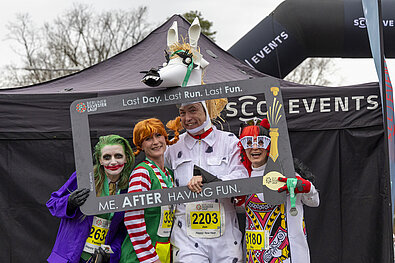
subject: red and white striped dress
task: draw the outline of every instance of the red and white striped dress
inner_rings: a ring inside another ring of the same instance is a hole
[[[127,211],[125,214],[125,225],[134,249],[138,258],[140,262],[153,262],[159,259],[159,258],[151,242],[150,236],[148,234],[146,230],[146,226],[144,218],[144,209],[138,209],[140,210]],[[149,175],[149,171],[143,167],[136,167],[133,171],[129,180],[129,187],[128,192],[138,192],[151,190],[151,180]],[[147,161],[143,161],[147,164],[153,169],[155,173],[161,184],[162,188],[167,188],[167,187],[161,176],[159,169]]]

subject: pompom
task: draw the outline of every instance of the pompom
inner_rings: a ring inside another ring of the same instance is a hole
[[[265,118],[260,122],[260,126],[261,126],[267,129],[268,131],[270,129],[270,125],[267,118]]]

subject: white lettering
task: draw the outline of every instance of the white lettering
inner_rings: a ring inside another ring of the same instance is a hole
[[[185,199],[181,193],[180,191],[177,196],[177,200],[181,198],[182,199],[184,200]]]
[[[222,87],[219,87],[219,88],[207,90],[206,88],[205,91],[206,96],[218,95],[222,94]]]
[[[377,109],[379,104],[378,103],[378,102],[373,99],[378,99],[378,96],[376,95],[371,95],[367,97],[367,103],[368,103],[373,106],[367,106],[367,109],[372,110]]]
[[[330,103],[326,103],[329,102],[330,102],[330,98],[320,98],[320,112],[330,112],[330,108],[325,109],[325,107],[330,107]]]
[[[123,106],[127,106],[138,105],[140,101],[139,100],[140,98],[138,97],[134,99],[126,99],[128,100],[122,99],[122,104]]]
[[[236,106],[238,104],[235,102],[229,102],[226,106],[226,108],[227,112],[228,110],[227,117],[236,117],[238,112],[237,109],[233,108],[232,107],[232,106]]]
[[[225,93],[231,93],[240,92],[242,91],[240,87],[239,86],[231,87],[233,86],[228,87],[230,86],[225,86]]]
[[[215,188],[216,192],[217,195],[221,194],[221,193],[225,195],[232,194],[230,193],[235,193],[239,192],[237,191],[237,187],[236,183],[233,187],[229,185],[220,185]]]
[[[191,193],[193,192],[190,191],[184,191],[185,196],[189,199],[191,197]]]
[[[278,47],[278,44],[274,41],[272,41],[267,45],[273,50]]]
[[[233,187],[230,185],[229,184],[229,189],[231,193],[237,193],[238,192],[237,187],[237,186],[235,183]]]
[[[252,116],[255,114],[251,112],[247,112],[246,110],[246,106],[249,105],[253,105],[253,102],[243,102],[241,107],[241,111],[244,116]]]
[[[109,203],[109,208],[111,209],[115,209],[115,200],[110,200]]]
[[[139,196],[135,195],[133,197],[133,206],[136,206],[136,202],[138,201],[138,197]]]
[[[154,193],[154,200],[155,204],[162,203],[161,196],[161,194],[159,193]]]
[[[153,194],[152,193],[148,193],[146,194],[147,202],[148,205],[153,204]]]
[[[145,205],[144,198],[145,194],[141,194],[137,196],[141,197],[140,198],[142,205]]]
[[[254,55],[251,59],[255,64],[259,63],[261,61],[255,56]]]
[[[315,103],[316,103],[316,99],[314,99],[316,98],[312,99],[310,107],[309,107],[307,99],[303,99],[304,107],[305,105],[306,112],[311,113],[314,111]]]
[[[265,55],[262,51],[261,49],[259,52],[259,53],[256,54],[258,57],[263,58],[265,57]]]
[[[298,103],[299,103],[299,99],[290,99],[289,102],[289,112],[290,114],[293,113],[291,114],[295,113],[299,113],[299,109],[298,111],[299,106]],[[293,104],[296,103],[298,104]]]
[[[175,201],[176,201],[175,193],[174,192],[172,193],[168,193],[168,198],[170,202]]]
[[[168,95],[164,94],[164,99],[165,101],[180,100],[181,98],[181,92],[180,92],[176,94],[170,94]]]
[[[254,68],[252,65],[252,63],[251,65],[247,59],[243,60],[251,67]]]
[[[204,196],[209,197],[211,197],[213,193],[211,188],[209,187],[205,188],[204,188],[202,192]]]
[[[352,99],[355,100],[356,100],[356,109],[357,111],[360,110],[360,100],[365,98],[363,97],[365,96],[352,96]]]
[[[345,97],[344,100],[344,104],[341,97],[335,97],[335,111],[339,111],[339,105],[342,111],[347,111],[349,110],[348,97]]]
[[[160,100],[160,96],[150,97],[143,96],[142,99],[142,100],[144,104],[147,103],[159,103]]]
[[[394,20],[383,20],[383,24],[384,26],[388,26],[393,27],[394,25]]]
[[[107,202],[104,203],[104,206],[100,201],[99,203],[99,211],[104,210],[108,210],[109,208],[109,206]]]
[[[269,54],[271,51],[266,45],[263,49],[263,51],[267,54]]]
[[[263,115],[262,116],[267,114],[267,113],[262,111],[262,105],[267,103],[265,102],[267,101],[259,101],[257,105],[257,112],[259,115]]]
[[[280,36],[283,37],[284,41],[285,40],[288,38],[288,34],[284,31],[282,32],[281,32]]]
[[[131,203],[129,198],[126,196],[124,199],[122,207],[123,208],[127,207],[125,206],[132,207],[132,203]]]
[[[199,92],[201,91],[184,91],[184,97],[187,98],[195,98],[200,97],[203,95]]]

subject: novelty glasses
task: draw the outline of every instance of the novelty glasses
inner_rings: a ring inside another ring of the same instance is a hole
[[[257,136],[255,141],[253,136],[246,136],[242,138],[241,137],[240,141],[244,149],[253,148],[254,143],[258,148],[260,148],[267,149],[269,145],[271,140],[269,137],[265,136]]]

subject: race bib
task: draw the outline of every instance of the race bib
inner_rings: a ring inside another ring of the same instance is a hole
[[[246,230],[245,236],[246,240],[246,246],[247,250],[267,250],[269,247],[269,231],[265,230]]]
[[[109,228],[111,221],[98,217],[94,216],[92,226],[90,232],[90,234],[87,239],[83,250],[84,251],[88,253],[93,254],[96,248],[97,250],[101,245],[105,243],[105,241]]]
[[[169,206],[161,206],[161,214],[160,223],[158,228],[157,235],[161,237],[169,237],[170,235],[174,217],[172,206],[168,205]]]
[[[214,238],[222,236],[225,230],[225,215],[223,206],[219,203],[207,202],[195,202],[186,204],[187,228],[187,233],[189,236],[201,238]]]

